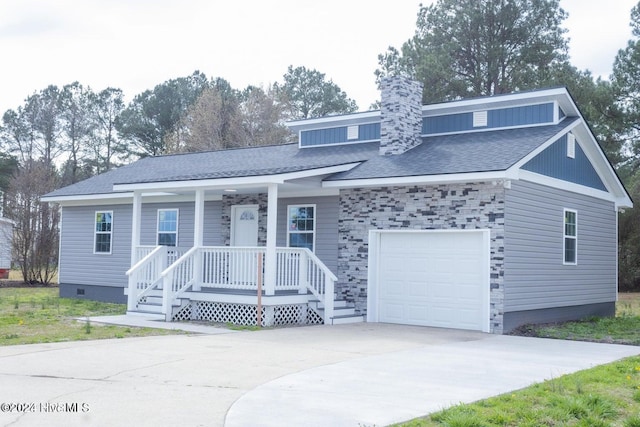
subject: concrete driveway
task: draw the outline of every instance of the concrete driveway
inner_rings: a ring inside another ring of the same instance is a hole
[[[82,342],[0,347],[0,426],[112,426],[117,425],[156,426],[335,426],[384,425],[418,416],[458,402],[467,402],[524,387],[535,382],[640,353],[640,347],[636,347],[490,335],[472,332],[395,325],[362,323],[349,325],[301,327],[251,332],[234,332],[211,328],[212,335],[169,336]]]

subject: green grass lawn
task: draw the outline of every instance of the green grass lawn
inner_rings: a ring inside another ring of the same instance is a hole
[[[520,328],[514,333],[535,337],[611,343],[634,345],[640,345],[640,293],[621,293],[616,308],[616,318],[590,318],[582,321],[543,325],[528,325]]]
[[[527,427],[550,426],[603,427],[607,426],[640,427],[640,357],[632,357],[620,361],[556,378],[521,390],[469,404],[455,406],[424,418],[417,419],[397,425],[407,427],[429,427],[436,426],[459,427],[495,427],[500,426]]]
[[[93,301],[63,298],[58,298],[58,287],[28,287],[22,288],[0,287],[0,346],[22,344],[132,337],[142,336],[174,334],[179,332],[158,329],[126,327],[94,324],[87,321],[78,321],[73,319],[81,317],[122,314],[126,313],[126,306],[121,304],[112,304]]]
[[[527,388],[470,404],[463,404],[397,425],[405,427],[535,427],[541,426],[584,427],[640,427],[640,357],[631,357],[623,360],[550,380]],[[585,321],[541,326],[529,326],[521,330],[527,335],[532,336],[636,345],[640,345],[640,294],[620,294],[615,318],[589,319]]]

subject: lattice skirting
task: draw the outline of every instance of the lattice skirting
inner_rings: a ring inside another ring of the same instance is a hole
[[[257,305],[196,301],[192,301],[174,313],[172,320],[176,321],[195,320],[201,320],[219,323],[228,323],[245,326],[255,326],[257,322]],[[306,304],[293,304],[289,305],[262,306],[262,326],[301,325],[322,324],[323,320],[317,313]]]

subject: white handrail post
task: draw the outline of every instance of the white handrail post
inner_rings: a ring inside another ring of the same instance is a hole
[[[156,269],[156,277],[160,277],[161,273],[168,267],[169,263],[168,257],[169,251],[168,247],[164,246],[162,246],[160,257],[160,261],[155,263]]]
[[[193,291],[201,291],[201,285],[203,281],[203,265],[202,260],[204,253],[199,246],[196,251],[193,255],[194,256],[193,265],[193,279],[194,279],[192,287]]]
[[[324,306],[325,310],[324,311],[325,318],[324,319],[324,324],[332,324],[334,315],[334,282],[325,272],[324,277],[325,285],[325,289],[324,298],[325,296]]]
[[[299,294],[307,294],[307,287],[309,283],[308,269],[309,259],[307,254],[304,250],[297,253],[299,265],[298,266],[299,273],[298,282],[299,290]]]
[[[135,303],[137,299],[137,291],[136,287],[137,277],[137,272],[129,275],[128,280],[128,285],[127,308],[128,311],[133,311],[135,308]]]
[[[165,314],[165,320],[170,320],[170,313],[169,313],[172,303],[170,300],[172,297],[171,287],[172,287],[173,272],[169,273],[171,274],[166,274],[163,278],[163,290],[162,309],[162,313]]]

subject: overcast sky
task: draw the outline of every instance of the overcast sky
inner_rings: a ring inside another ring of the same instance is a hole
[[[420,0],[243,0],[0,0],[0,115],[9,108],[16,109],[27,96],[51,84],[62,85],[77,81],[98,91],[110,86],[122,88],[128,102],[137,94],[169,79],[188,75],[198,69],[210,77],[221,77],[229,81],[234,88],[241,89],[249,85],[266,85],[281,80],[289,65],[316,68],[337,84],[365,111],[378,97],[374,74],[377,64],[377,55],[391,45],[398,47],[413,35]],[[630,40],[629,14],[638,0],[561,0],[560,4],[570,15],[564,26],[569,29],[571,62],[579,68],[591,70],[594,75],[606,77],[610,74],[615,54]]]

